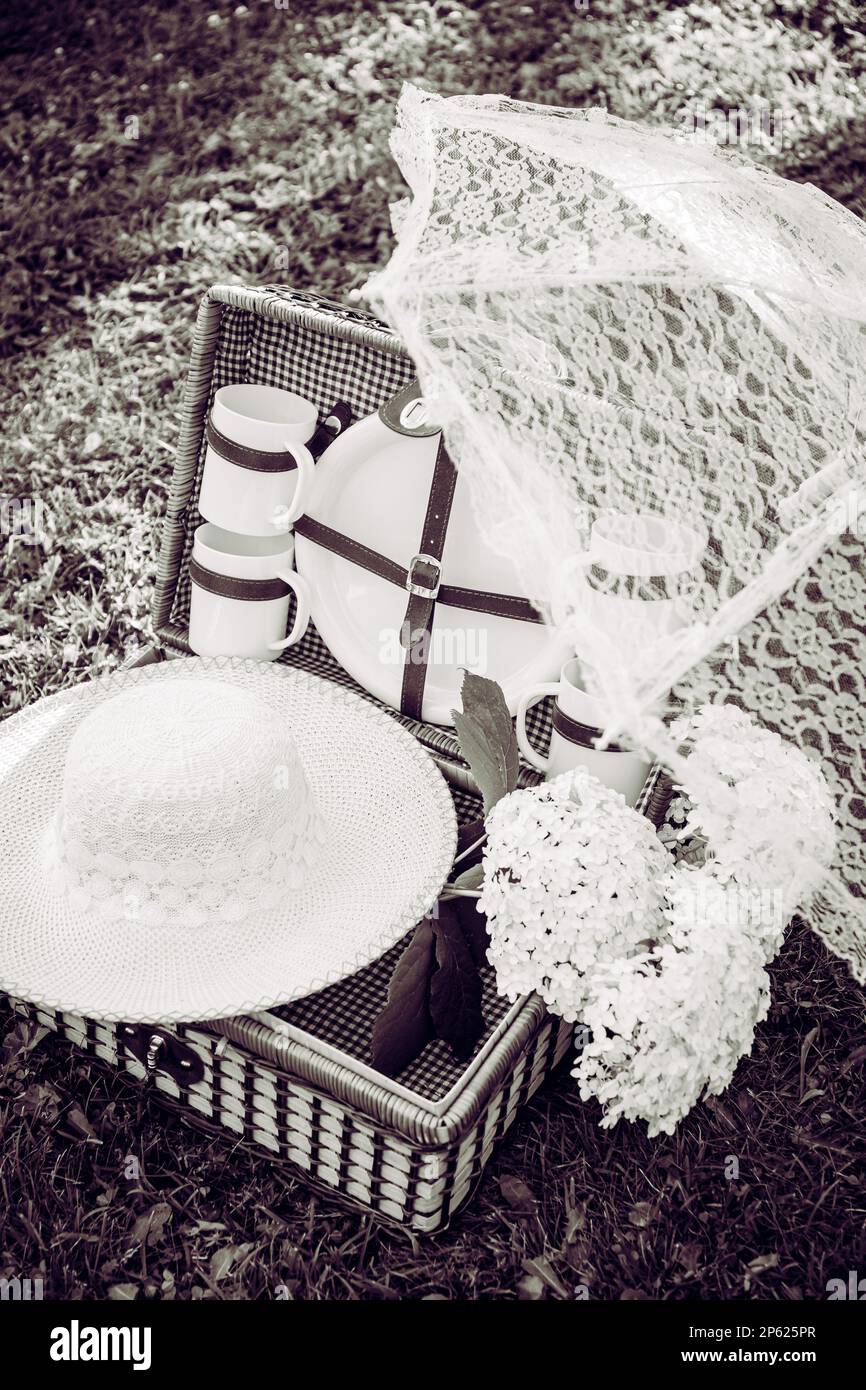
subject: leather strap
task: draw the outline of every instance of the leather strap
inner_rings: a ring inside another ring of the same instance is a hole
[[[457,479],[457,471],[449,457],[440,432],[439,442],[418,552],[407,569],[376,551],[306,515],[294,522],[296,532],[380,577],[409,591],[409,598],[400,634],[400,641],[405,650],[400,706],[401,713],[420,721],[427,670],[427,662],[436,602],[474,611],[539,623],[542,618],[526,599],[441,584],[440,567]],[[425,427],[419,427],[419,432],[431,432]]]
[[[295,532],[400,588],[407,588],[408,572],[405,567],[378,552],[304,514],[294,525]],[[451,607],[528,622],[543,623],[542,617],[526,598],[441,583],[436,602]]]
[[[552,721],[553,729],[569,743],[589,748],[595,748],[595,742],[603,735],[603,730],[579,722],[566,715],[562,710],[557,700],[554,704],[552,715]],[[630,751],[615,743],[609,743],[604,750],[595,750],[618,753]]]
[[[438,570],[443,551],[457,477],[457,472],[446,451],[441,433],[439,442],[418,552],[421,564],[416,567],[413,563],[407,576],[410,586],[414,580],[424,592],[410,592],[401,639],[402,644],[408,649],[419,640],[426,627],[440,587]]]
[[[192,557],[189,563],[189,573],[191,581],[206,591],[223,597],[251,601],[258,601],[280,599],[289,595],[292,591],[284,581],[278,578],[260,580],[225,576],[204,567]]]
[[[418,554],[410,565],[408,574],[409,598],[401,631],[401,642],[405,649],[400,709],[406,715],[420,721],[427,670],[427,658],[436,600],[440,589],[439,563],[442,557],[457,478],[457,471],[447,453],[441,433],[439,441]]]
[[[297,468],[297,460],[292,452],[268,452],[241,445],[225,436],[208,417],[206,428],[207,443],[219,456],[239,466],[253,471],[269,473],[280,473],[290,471]]]
[[[540,624],[545,620],[527,599],[521,597],[442,584],[438,596],[438,602],[445,605],[511,619]]]
[[[352,424],[353,414],[350,406],[344,401],[340,400],[334,403],[326,413],[324,418],[318,425],[307,446],[313,458],[317,459],[332,442]]]
[[[294,531],[330,551],[403,589],[408,575],[404,567],[357,541],[304,514],[294,524]]]
[[[440,425],[428,419],[428,411],[422,397],[418,379],[413,379],[379,408],[379,417],[391,430],[408,437],[428,437],[439,433],[441,429]]]

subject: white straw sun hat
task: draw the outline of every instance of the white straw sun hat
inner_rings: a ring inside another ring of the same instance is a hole
[[[451,798],[438,770],[405,729],[354,693],[302,672],[252,661],[198,658],[168,661],[109,676],[41,700],[0,726],[0,990],[44,1006],[106,1020],[156,1023],[225,1017],[287,1002],[342,978],[378,957],[420,919],[434,902],[452,862],[457,832]]]

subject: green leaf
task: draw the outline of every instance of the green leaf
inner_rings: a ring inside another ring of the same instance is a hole
[[[507,792],[507,785],[495,753],[490,750],[482,726],[474,719],[457,711],[452,711],[452,716],[461,751],[469,766],[483,800],[485,816]]]
[[[481,981],[473,955],[462,929],[454,901],[440,902],[438,916],[432,923],[435,940],[436,969],[430,983],[430,1010],[437,1037],[447,1041],[456,1056],[462,1060],[469,1057],[484,1029],[484,1022],[481,1010]]]
[[[487,960],[487,950],[489,943],[486,915],[478,909],[476,898],[457,898],[452,901],[460,926],[477,968],[483,967]]]
[[[466,869],[449,885],[455,888],[476,890],[481,888],[484,880],[484,868],[483,863],[477,863]]]
[[[519,766],[519,751],[513,724],[502,689],[497,682],[465,670],[461,690],[461,699],[463,712],[473,717],[484,727],[492,747],[495,747],[504,769],[505,780],[509,792],[516,788]]]
[[[469,765],[483,798],[485,817],[500,798],[516,788],[519,763],[516,736],[502,691],[496,682],[465,671],[461,693],[463,712],[451,711],[461,751]]]
[[[430,980],[435,968],[435,942],[431,920],[425,917],[418,926],[395,968],[390,981],[387,1002],[374,1023],[371,1040],[372,1066],[385,1075],[396,1076],[417,1057],[435,1035],[430,1009]]]

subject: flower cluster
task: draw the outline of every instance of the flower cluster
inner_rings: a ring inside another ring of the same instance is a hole
[[[663,926],[659,887],[670,861],[648,820],[627,806],[622,796],[602,785],[583,768],[559,776],[535,788],[516,791],[499,802],[488,815],[484,881],[479,906],[487,914],[491,943],[489,954],[496,967],[500,992],[513,999],[536,990],[551,1010],[571,1022],[580,1018],[586,1006],[588,974],[594,965],[627,957],[651,946]]]
[[[720,884],[709,867],[698,869],[672,869],[665,882],[667,933],[653,951],[594,969],[582,1022],[592,1035],[572,1069],[584,1100],[595,1097],[603,1108],[602,1127],[611,1127],[620,1119],[647,1121],[649,1137],[669,1133],[703,1095],[720,1094],[729,1084],[740,1058],[751,1050],[756,1025],[767,1015],[769,988],[763,947],[744,924],[741,903],[732,901],[733,886]]]
[[[490,812],[481,907],[488,915],[490,950],[500,991],[512,998],[536,990],[552,1012],[583,1023],[590,1037],[573,1069],[583,1100],[594,1096],[602,1105],[605,1128],[622,1119],[647,1121],[649,1136],[669,1132],[702,1096],[721,1093],[730,1082],[740,1058],[751,1050],[756,1025],[765,1017],[770,999],[766,965],[780,948],[786,923],[804,891],[815,884],[834,849],[832,801],[820,771],[802,754],[731,706],[710,706],[678,722],[673,731],[689,750],[687,796],[677,795],[669,812],[676,831],[657,837],[649,823],[582,769],[504,798]],[[729,795],[713,796],[721,785]]]
[[[672,726],[672,733],[689,747],[687,789],[692,808],[684,833],[702,836],[709,844],[720,881],[773,889],[782,895],[783,914],[787,919],[828,866],[836,846],[832,797],[820,769],[803,752],[757,724],[743,711],[732,704],[706,705],[694,715],[683,717]],[[733,788],[735,795],[723,799],[714,794],[718,788]]]

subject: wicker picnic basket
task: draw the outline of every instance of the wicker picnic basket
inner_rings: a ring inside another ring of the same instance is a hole
[[[483,1008],[487,1031],[468,1062],[455,1061],[444,1042],[431,1043],[395,1082],[373,1071],[368,1063],[371,1025],[385,1000],[391,971],[406,943],[400,943],[369,968],[306,999],[254,1016],[174,1027],[111,1024],[16,1003],[18,1007],[105,1063],[149,1082],[158,1098],[197,1127],[221,1133],[300,1169],[309,1180],[419,1232],[439,1231],[470,1194],[495,1145],[542,1082],[571,1047],[573,1028],[549,1016],[536,996],[510,1004],[495,991],[491,971],[484,980]],[[217,286],[206,294],[198,317],[156,584],[153,646],[137,658],[136,665],[188,654],[189,562],[205,448],[204,421],[217,388],[232,382],[264,383],[300,393],[326,414],[337,399],[347,403],[356,419],[368,415],[413,378],[412,362],[387,326],[366,314],[290,289]],[[428,750],[451,784],[459,822],[475,820],[481,808],[453,734],[394,713]],[[330,654],[312,626],[303,640],[279,658],[366,695]],[[655,772],[648,780],[640,807],[658,824],[668,795],[666,780]],[[529,716],[534,739],[544,746],[550,714],[540,705]],[[522,768],[522,784],[538,780],[535,772]]]

